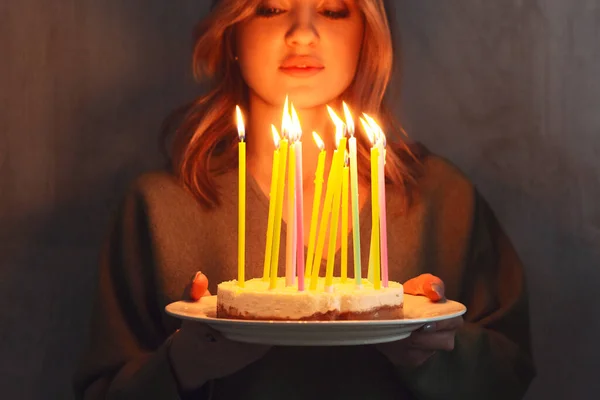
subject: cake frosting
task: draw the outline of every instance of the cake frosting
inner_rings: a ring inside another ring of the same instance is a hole
[[[245,282],[244,287],[240,287],[235,280],[224,282],[218,285],[217,297],[218,309],[218,317],[225,318],[267,320],[343,320],[366,319],[390,319],[401,318],[404,296],[403,286],[396,282],[389,282],[388,288],[375,289],[374,285],[367,280],[363,280],[361,288],[357,288],[354,280],[349,279],[344,283],[338,278],[334,278],[333,284],[329,290],[325,290],[325,278],[319,278],[316,290],[298,291],[297,285],[291,286],[286,286],[285,278],[278,278],[276,287],[270,290],[270,282],[262,279],[252,279]]]

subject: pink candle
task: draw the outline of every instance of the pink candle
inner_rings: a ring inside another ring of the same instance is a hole
[[[302,184],[303,180],[302,165],[302,146],[301,144],[302,130],[298,115],[293,105],[291,107],[291,118],[295,142],[294,141],[293,148],[295,157],[294,174],[295,172],[294,181],[294,215],[292,251],[292,284],[294,284],[296,275],[298,275],[298,291],[304,291],[304,263],[303,222],[303,191]]]
[[[297,228],[298,217],[297,202],[297,198],[295,195],[294,200],[295,205],[294,209],[293,214],[294,223],[292,235],[292,263],[291,280],[291,284],[294,285],[296,277],[297,269],[297,232],[298,226]],[[297,180],[296,176],[294,179]]]
[[[305,281],[304,239],[303,238],[304,234],[303,219],[303,181],[302,158],[302,144],[300,139],[296,143],[296,183],[295,187],[296,191],[296,228],[295,232],[296,236],[295,249],[297,256],[297,264],[296,262],[298,281],[298,291],[304,291]]]
[[[386,209],[386,200],[385,177],[384,170],[385,172],[385,160],[386,156],[385,143],[385,137],[383,132],[379,131],[380,135],[379,140],[380,153],[379,162],[379,192],[380,214],[380,230],[381,252],[381,259],[382,281],[384,287],[388,287],[388,259],[387,236]]]

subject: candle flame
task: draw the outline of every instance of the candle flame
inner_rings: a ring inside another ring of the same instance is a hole
[[[377,122],[371,117],[367,114],[363,112],[363,115],[368,123],[372,130],[373,136],[374,137],[373,144],[377,144],[381,142],[384,148],[387,144],[387,140],[383,131]]]
[[[372,128],[366,120],[361,117],[359,119],[370,142],[374,145],[375,143],[376,137],[372,129]]]
[[[236,105],[236,116],[238,133],[239,140],[243,142],[245,139],[245,127],[242,113],[240,107]]]
[[[289,111],[289,98],[286,94],[283,111],[282,120],[282,131],[281,133],[283,138],[290,138],[290,133],[291,135],[290,129],[293,127]]]
[[[350,159],[349,154],[347,150],[345,150],[344,161],[346,167],[348,167],[350,163]]]
[[[302,130],[298,115],[292,103],[291,105],[291,121],[292,125],[291,128],[291,132],[293,136],[292,140],[295,141],[299,141],[301,138],[302,134]]]
[[[275,148],[279,148],[280,140],[280,136],[275,125],[272,124],[271,127],[273,139],[275,146]]]
[[[343,126],[344,124],[343,120],[340,118],[339,117],[331,107],[327,105],[327,109],[330,116],[336,126]]]
[[[350,136],[353,137],[355,133],[355,126],[353,118],[351,112],[349,108],[345,102],[343,102],[343,107],[346,121],[346,125]]]
[[[336,130],[335,139],[336,145],[336,149],[337,147],[344,136],[345,123],[344,123],[342,119],[338,117],[334,110],[329,106],[327,106],[327,109],[331,118],[335,124]]]
[[[312,135],[313,133],[313,138],[316,144],[320,151],[323,151],[325,147],[324,143],[320,136],[315,132],[313,130]]]

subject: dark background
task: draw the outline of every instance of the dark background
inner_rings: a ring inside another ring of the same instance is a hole
[[[69,399],[72,368],[85,339],[98,252],[112,209],[131,180],[141,172],[162,166],[157,140],[161,120],[171,110],[199,92],[189,73],[191,32],[194,22],[206,12],[208,0],[109,0],[101,1],[81,0],[3,0],[0,9],[0,397],[14,399]],[[403,103],[397,103],[405,118],[409,134],[459,166],[475,182],[493,206],[525,262],[530,289],[534,346],[539,372],[527,399],[594,399],[600,391],[598,284],[600,273],[600,0],[401,0],[397,12],[404,47],[405,71]]]

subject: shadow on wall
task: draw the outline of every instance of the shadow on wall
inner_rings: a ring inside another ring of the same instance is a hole
[[[192,0],[172,4],[159,1],[66,2],[41,3],[35,8],[12,2],[4,25],[11,63],[0,68],[11,102],[0,119],[3,135],[0,142],[7,151],[0,151],[0,181],[3,228],[0,234],[0,262],[2,266],[1,303],[13,305],[2,309],[2,332],[0,338],[0,380],[4,395],[10,398],[71,399],[71,379],[75,362],[85,341],[92,298],[95,286],[98,255],[112,211],[132,179],[144,171],[163,167],[164,161],[158,149],[159,125],[171,110],[192,98],[197,91],[190,74],[191,32],[194,24],[207,6]]]

